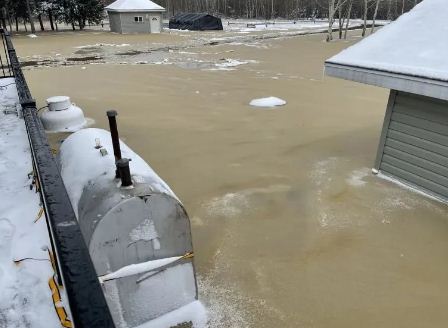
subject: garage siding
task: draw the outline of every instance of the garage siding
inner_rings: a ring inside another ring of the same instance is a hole
[[[109,17],[110,28],[111,32],[120,33],[122,33],[121,27],[120,14],[118,13],[112,12],[110,12],[108,13]]]
[[[394,177],[423,191],[448,201],[448,102],[432,98],[401,92],[391,91],[378,154],[376,166],[382,173]]]
[[[151,17],[158,17],[161,25],[162,23],[162,14],[157,12],[137,12],[123,13],[123,12],[118,15],[120,15],[121,33],[148,33],[152,32],[150,27],[151,21]],[[142,22],[136,22],[134,17],[142,17]],[[160,25],[160,31],[162,28]]]

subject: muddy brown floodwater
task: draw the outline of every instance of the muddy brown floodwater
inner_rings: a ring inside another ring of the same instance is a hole
[[[24,71],[33,94],[42,106],[46,97],[54,95],[69,95],[99,127],[107,128],[105,111],[112,108],[119,110],[119,127],[122,138],[166,180],[183,201],[191,217],[201,298],[210,311],[211,327],[345,327],[448,327],[448,223],[446,206],[371,175],[370,171],[375,155],[387,99],[387,90],[323,77],[323,61],[359,39],[355,31],[347,42],[324,43],[322,35],[262,40],[255,43],[230,43],[212,46],[195,44],[188,51],[162,49],[158,56],[170,58],[170,64],[132,64],[134,57],[128,56],[122,64],[112,61],[106,64],[41,67]],[[60,52],[68,57],[77,50],[76,46],[101,42],[131,43],[127,50],[143,48],[137,36],[124,37],[102,33],[70,34],[59,36],[45,35],[35,39],[17,37],[16,42],[19,55],[28,56]],[[289,102],[284,108],[273,110],[253,109],[248,104],[252,98],[276,96]],[[197,34],[148,36],[145,42],[180,44]],[[220,63],[232,63],[229,59],[245,63],[238,66],[219,66]]]

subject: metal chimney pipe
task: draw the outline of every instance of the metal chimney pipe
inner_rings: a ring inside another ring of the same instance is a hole
[[[116,178],[120,178],[120,172],[118,168],[117,162],[122,158],[121,156],[121,152],[119,138],[118,130],[117,126],[116,117],[118,115],[117,111],[113,110],[109,110],[108,112],[107,110],[107,115],[109,122],[110,131],[112,140],[113,147],[115,159],[117,169],[116,170]]]
[[[117,168],[119,172],[122,184],[120,185],[123,187],[128,187],[133,185],[130,172],[129,162],[131,160],[124,158],[117,161]]]

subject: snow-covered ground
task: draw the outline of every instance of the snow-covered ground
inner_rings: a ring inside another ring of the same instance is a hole
[[[225,31],[230,31],[244,33],[267,31],[289,31],[311,29],[315,29],[328,28],[328,20],[318,20],[314,21],[310,20],[302,20],[298,21],[286,20],[274,20],[270,21],[254,20],[238,19],[240,20],[227,20],[223,19],[223,26]]]
[[[4,110],[14,110],[18,102],[17,92],[12,78],[0,79],[0,231],[0,327],[17,328],[25,327],[40,328],[61,327],[55,311],[48,282],[53,273],[46,248],[50,245],[45,219],[43,216],[35,223],[40,208],[39,194],[30,189],[31,180],[28,175],[32,170],[32,164],[26,131],[23,119],[18,118],[15,114],[5,114]],[[14,261],[29,258],[16,264]]]

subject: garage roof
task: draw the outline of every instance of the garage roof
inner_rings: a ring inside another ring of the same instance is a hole
[[[106,11],[125,12],[140,12],[144,11],[153,12],[158,12],[165,11],[165,9],[157,4],[149,0],[118,0],[106,7]]]
[[[447,0],[424,0],[411,11],[372,35],[327,60],[325,64],[327,75],[334,76],[383,87],[425,95],[448,100],[448,25],[446,21],[448,14]]]

